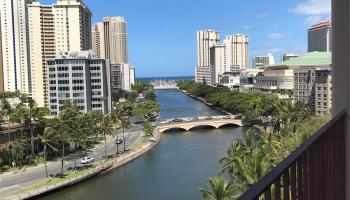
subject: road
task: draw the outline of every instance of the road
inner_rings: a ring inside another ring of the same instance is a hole
[[[33,167],[29,169],[25,172],[13,175],[7,177],[3,176],[0,176],[0,198],[5,195],[9,193],[17,190],[34,183],[42,181],[46,179],[46,175],[44,165],[40,165],[42,166]],[[125,141],[126,149],[130,148],[137,140],[142,134],[142,125],[135,125],[131,130],[125,130]],[[77,160],[77,165],[82,166],[80,163],[81,158],[85,156],[93,157],[95,163],[102,160],[105,154],[105,148],[103,140],[102,143],[95,149],[89,150],[86,155],[81,155]],[[61,172],[61,162],[62,161],[58,160],[53,162],[49,162],[47,165],[49,174],[56,174]],[[115,143],[116,137],[109,137],[107,143],[107,155],[111,155],[116,154],[117,150],[117,146]],[[74,162],[73,155],[65,156],[64,163],[64,172],[68,172],[68,168],[74,167]],[[123,151],[123,144],[119,144],[119,152]],[[118,129],[119,138],[122,138],[122,131]]]

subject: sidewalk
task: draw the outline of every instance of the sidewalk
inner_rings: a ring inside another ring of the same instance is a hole
[[[51,186],[45,186],[41,188],[35,189],[25,192],[19,194],[15,194],[15,192],[13,192],[0,198],[1,199],[12,199],[14,198],[23,199],[28,197],[33,198],[37,197],[37,195],[42,195],[48,192],[63,189],[72,185],[77,184],[82,181],[93,176],[97,175],[102,172],[108,172],[112,170],[128,163],[136,159],[144,154],[150,150],[160,142],[161,137],[161,133],[156,129],[153,137],[147,139],[145,143],[139,148],[135,150],[132,150],[120,156],[105,161],[105,162],[102,166],[97,168],[97,170],[93,173],[87,173],[83,175],[70,179],[66,181],[62,181],[62,184]],[[137,140],[143,139],[141,135]],[[133,145],[137,143],[135,142]]]
[[[41,169],[45,167],[44,165],[46,164],[42,163],[36,166],[29,166],[18,170],[14,170],[0,174],[0,180],[3,179],[5,179],[13,177],[20,175],[22,175],[26,173],[30,173],[39,169]],[[95,152],[104,148],[104,142],[103,140],[93,148],[91,149],[90,150],[91,153]],[[57,158],[53,161],[47,161],[47,166],[48,168],[55,165],[59,165],[61,161],[60,158]],[[66,156],[65,155],[64,160],[65,162],[74,161],[73,154],[70,154]],[[111,136],[107,136],[107,145],[114,141],[115,138]]]

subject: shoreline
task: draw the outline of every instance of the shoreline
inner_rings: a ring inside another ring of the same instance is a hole
[[[222,109],[217,107],[210,103],[209,103],[204,99],[200,97],[195,96],[190,94],[186,91],[185,90],[181,90],[178,87],[177,90],[180,91],[185,94],[205,104],[210,107],[214,108],[228,115],[235,115]]]
[[[46,186],[28,191],[15,194],[16,192],[11,193],[7,196],[0,198],[1,200],[14,199],[35,199],[39,197],[43,197],[65,189],[72,186],[78,185],[78,184],[98,176],[98,175],[102,175],[110,173],[114,170],[131,162],[137,159],[154,148],[160,142],[161,138],[161,133],[159,132],[158,127],[155,129],[155,133],[153,137],[147,139],[147,140],[139,149],[129,151],[124,155],[107,160],[101,166],[97,167],[97,170],[92,172],[88,171],[87,174],[83,175],[78,179],[78,176],[67,181],[62,181],[62,184],[55,185],[51,186]]]

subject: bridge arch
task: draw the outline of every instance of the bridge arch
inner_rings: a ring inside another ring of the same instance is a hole
[[[235,123],[227,123],[223,124],[217,127],[219,128],[232,127],[240,127],[240,125]]]
[[[170,128],[165,128],[160,131],[163,133],[171,133],[169,132],[180,131],[178,130],[183,131],[189,131],[185,128],[181,127],[168,127]]]
[[[199,124],[200,125],[196,125],[190,128],[189,127],[189,132],[190,130],[205,129],[210,128],[214,129],[219,128],[213,125]]]

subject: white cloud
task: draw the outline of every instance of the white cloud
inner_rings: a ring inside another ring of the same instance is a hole
[[[252,25],[246,25],[242,27],[242,29],[247,30],[253,29],[255,27]]]
[[[276,40],[288,38],[291,34],[288,34],[276,32],[277,33],[272,33],[267,36],[267,39],[272,40]]]
[[[260,19],[265,18],[270,16],[270,13],[256,13],[256,17]]]
[[[331,14],[331,0],[309,0],[307,1],[299,4],[294,8],[292,10],[294,13],[307,16],[305,22],[307,25],[311,25],[323,20],[329,19]]]

